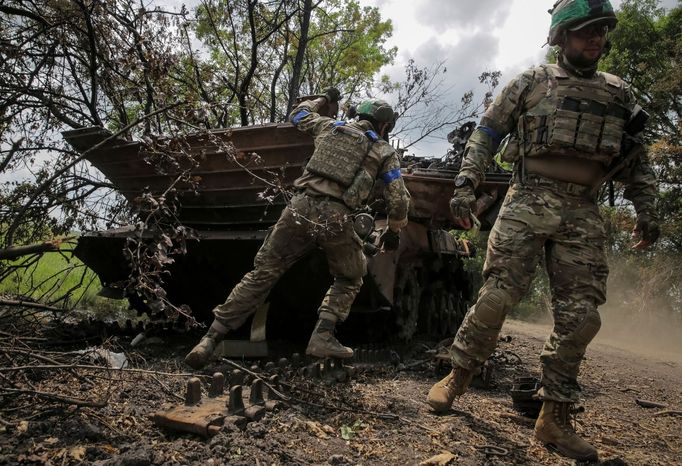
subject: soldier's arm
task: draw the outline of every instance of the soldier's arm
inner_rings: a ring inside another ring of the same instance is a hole
[[[528,70],[515,78],[505,87],[484,114],[479,125],[473,132],[466,145],[463,159],[459,174],[471,180],[475,189],[483,181],[485,171],[492,160],[502,139],[516,128],[516,123],[522,111],[525,97],[535,83],[536,70]]]
[[[382,150],[386,151],[387,155],[379,171],[379,176],[385,184],[384,195],[387,207],[388,222],[389,228],[397,232],[408,223],[408,212],[410,199],[410,195],[401,176],[400,163],[397,155],[391,146],[387,144],[383,144]]]
[[[321,116],[316,112],[326,103],[326,99],[322,97],[314,100],[302,102],[294,108],[289,116],[289,121],[298,129],[315,137],[321,133],[330,123],[334,121],[332,118]]]
[[[657,186],[655,174],[649,163],[646,151],[643,147],[640,142],[634,142],[630,150],[635,150],[639,152],[638,156],[614,177],[615,180],[623,183],[625,187],[623,194],[624,198],[632,202],[638,216],[645,215],[656,219],[655,201],[656,203]]]
[[[622,158],[632,154],[636,157],[613,177],[625,185],[624,198],[632,202],[638,216],[644,215],[656,219],[655,203],[657,195],[657,186],[655,174],[649,163],[646,150],[641,140],[641,135],[648,117],[637,103],[629,86],[626,84],[625,105],[631,113],[630,119],[626,125],[623,143]]]

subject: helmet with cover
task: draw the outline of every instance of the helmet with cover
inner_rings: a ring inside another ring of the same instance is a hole
[[[386,101],[379,99],[369,99],[361,102],[357,107],[356,111],[359,116],[364,117],[377,125],[381,125],[383,123],[389,123],[388,132],[393,129],[398,115]]]
[[[617,20],[614,10],[609,0],[558,0],[550,11],[551,17],[551,22],[548,40],[549,45],[555,45],[559,44],[562,33],[567,30],[577,30],[594,23],[602,23],[607,26],[609,30],[613,30],[616,26]]]

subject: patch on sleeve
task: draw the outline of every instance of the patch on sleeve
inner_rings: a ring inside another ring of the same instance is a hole
[[[302,119],[311,114],[308,110],[302,109],[297,112],[293,115],[292,122],[294,125],[298,125]]]
[[[401,172],[400,168],[396,168],[382,174],[381,177],[385,184],[388,184],[400,178],[401,176]]]

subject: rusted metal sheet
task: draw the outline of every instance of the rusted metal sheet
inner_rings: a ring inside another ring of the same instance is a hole
[[[306,160],[312,154],[314,147],[312,138],[298,130],[289,123],[260,125],[213,131],[209,134],[189,135],[185,142],[189,152],[195,155],[201,154],[199,165],[191,171],[198,183],[196,191],[178,184],[182,205],[179,217],[184,224],[201,229],[224,228],[259,225],[264,229],[276,221],[284,205],[284,199],[275,192],[273,197],[265,198],[262,194],[268,190],[271,182],[284,189],[291,188],[294,180],[301,175]],[[77,149],[85,153],[87,159],[106,176],[129,201],[134,201],[146,188],[157,194],[167,189],[179,170],[161,173],[141,141],[131,142],[118,138],[95,150],[88,152],[89,148],[110,136],[106,130],[99,128],[87,128],[64,132],[65,139]],[[448,203],[454,189],[455,173],[434,169],[403,169],[403,175],[406,185],[412,196],[410,218],[437,228],[451,228],[453,224]],[[480,188],[483,192],[505,192],[509,176],[491,174]],[[227,144],[235,149],[231,155],[222,144]]]
[[[182,205],[179,217],[184,224],[199,228],[204,228],[259,224],[267,226],[275,222],[285,203],[280,194],[267,199],[262,195],[272,184],[286,189],[291,187],[295,179],[301,175],[305,160],[313,153],[313,139],[287,123],[261,125],[214,131],[209,134],[189,135],[185,141],[189,153],[197,156],[200,165],[192,169],[192,176],[199,182],[196,191],[178,183]],[[154,194],[165,191],[184,166],[162,173],[154,163],[153,154],[148,153],[143,143],[116,139],[97,149],[88,152],[88,148],[106,139],[111,134],[102,129],[87,128],[64,133],[65,140],[84,153],[87,159],[108,178],[129,201],[133,201],[147,188]]]

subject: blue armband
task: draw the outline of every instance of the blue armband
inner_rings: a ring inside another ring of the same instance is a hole
[[[380,176],[384,183],[387,184],[391,183],[391,182],[401,178],[401,172],[400,168],[396,168],[384,173]]]
[[[346,122],[342,120],[339,120],[332,123],[332,124],[334,127],[345,126]]]
[[[292,120],[293,125],[298,125],[302,119],[311,114],[312,113],[305,109],[301,109],[293,115]]]
[[[479,126],[475,128],[480,130],[486,134],[491,137],[493,146],[493,153],[497,152],[497,149],[503,138],[498,132],[491,128],[486,126]]]
[[[371,130],[367,130],[365,133],[365,135],[373,142],[375,142],[380,139],[379,138],[378,134],[375,131]]]

